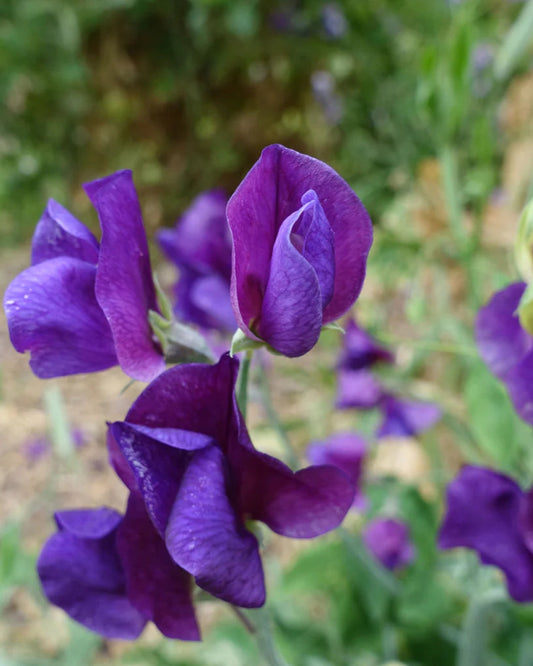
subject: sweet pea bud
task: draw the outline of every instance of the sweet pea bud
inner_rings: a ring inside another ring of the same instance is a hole
[[[515,259],[519,273],[524,280],[528,283],[533,282],[533,199],[526,205],[519,222],[518,232],[515,247]],[[526,289],[524,296],[528,293]]]

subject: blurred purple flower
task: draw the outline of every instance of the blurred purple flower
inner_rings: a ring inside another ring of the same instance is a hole
[[[408,526],[403,522],[396,519],[377,518],[371,521],[365,526],[362,534],[363,540],[367,548],[384,567],[390,570],[396,570],[401,569],[410,564],[415,559],[415,549],[410,539]]]
[[[31,462],[35,462],[47,455],[51,450],[51,444],[48,438],[44,436],[36,437],[29,440],[23,445],[23,452],[26,458]]]
[[[492,44],[485,42],[480,42],[475,47],[472,54],[472,64],[475,71],[478,72],[485,70],[492,62],[494,58],[494,48]]]
[[[348,23],[345,15],[340,5],[334,2],[328,2],[323,5],[321,10],[322,22],[324,30],[327,36],[332,39],[338,39],[344,36],[348,30]]]
[[[496,566],[504,572],[510,596],[518,602],[533,602],[533,491],[525,492],[509,477],[489,469],[469,465],[464,467],[449,485],[447,491],[447,508],[439,536],[439,546],[444,549],[464,547],[474,550],[484,564]]]
[[[352,318],[345,326],[345,334],[343,338],[343,347],[339,358],[338,367],[344,370],[359,370],[370,367],[379,362],[393,363],[394,357],[388,349],[381,345],[363,329],[359,327]]]
[[[380,382],[367,370],[340,370],[338,373],[338,380],[337,395],[335,405],[338,409],[348,409],[353,408],[370,409],[379,405],[384,395],[384,391]]]
[[[179,269],[180,275],[175,291],[176,299],[174,310],[179,320],[196,324],[202,328],[233,332],[237,327],[230,300],[231,256],[231,238],[226,216],[227,197],[221,190],[212,190],[203,193],[195,198],[191,205],[179,219],[174,229],[165,229],[160,231],[157,236],[159,244],[166,255]]]
[[[372,241],[372,225],[364,207],[346,182],[331,168],[318,160],[277,144],[265,148],[228,203],[227,214],[233,238],[233,263],[231,287],[232,304],[239,327],[251,340],[264,341],[281,354],[291,357],[303,355],[317,343],[323,325],[336,320],[349,309],[359,294],[365,276],[366,260]]]
[[[533,337],[522,328],[517,312],[522,295],[526,287],[525,283],[514,283],[495,293],[487,304],[479,311],[476,321],[476,341],[481,356],[491,372],[504,382],[518,415],[533,426]]]
[[[354,433],[336,433],[324,442],[312,442],[307,449],[307,457],[313,465],[332,465],[343,471],[352,482],[356,490],[352,507],[358,509],[363,509],[366,503],[363,495],[359,488],[363,470],[363,465],[368,445],[362,437]]]
[[[317,70],[311,76],[311,85],[314,98],[321,107],[329,123],[335,125],[339,123],[343,114],[343,103],[342,98],[335,92],[335,81],[331,73],[323,70]]]
[[[441,418],[441,412],[439,407],[431,403],[406,400],[401,400],[388,394],[382,401],[380,405],[383,412],[383,419],[378,429],[377,434],[378,438],[389,437],[389,436],[406,437],[414,436],[430,428]]]
[[[140,208],[130,171],[120,171],[107,177],[87,184],[85,189],[98,213],[102,230],[102,239],[100,244],[86,227],[55,201],[50,200],[36,228],[32,243],[32,266],[24,271],[9,285],[4,298],[4,303],[11,341],[17,352],[31,352],[30,366],[37,376],[45,378],[103,370],[117,364],[134,379],[148,381],[164,369],[165,365],[159,347],[154,341],[148,318],[148,311],[157,309],[147,244]]]
[[[199,586],[220,599],[244,607],[260,607],[265,601],[264,577],[257,539],[246,527],[246,520],[260,520],[276,533],[297,538],[308,538],[320,535],[338,526],[353,502],[354,486],[342,471],[330,466],[314,466],[294,473],[280,461],[253,448],[233,393],[238,369],[238,361],[225,355],[216,366],[193,364],[171,368],[153,381],[133,404],[125,421],[109,425],[109,444],[111,459],[118,474],[131,491],[141,495],[151,520],[175,563],[191,574]]]
[[[49,601],[63,609],[72,618],[88,628],[108,638],[137,639],[148,620],[152,620],[165,636],[186,640],[200,640],[191,599],[191,577],[172,561],[160,536],[154,528],[138,495],[131,493],[125,517],[108,508],[63,511],[55,515],[58,531],[48,539],[40,555],[37,566],[44,592]]]

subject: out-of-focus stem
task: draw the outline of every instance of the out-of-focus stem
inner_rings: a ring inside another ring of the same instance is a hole
[[[250,366],[253,352],[251,351],[246,351],[243,360],[241,361],[237,392],[237,398],[240,410],[245,420],[246,419],[248,392],[248,386]]]

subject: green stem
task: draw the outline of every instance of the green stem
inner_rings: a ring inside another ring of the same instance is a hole
[[[287,663],[280,654],[275,644],[272,628],[272,622],[269,614],[266,608],[262,607],[257,609],[249,610],[247,614],[252,616],[255,621],[256,630],[254,634],[257,642],[258,648],[266,664],[270,666],[288,666]]]
[[[444,190],[448,216],[451,229],[458,251],[462,254],[465,248],[465,243],[466,239],[463,227],[462,202],[461,201],[456,154],[454,148],[449,144],[445,144],[440,155],[440,160],[443,172]]]
[[[246,419],[248,394],[248,386],[250,366],[253,352],[248,350],[245,354],[240,366],[240,370],[237,393],[238,404],[244,419]]]
[[[261,364],[259,373],[260,383],[260,391],[261,403],[268,420],[272,428],[276,433],[284,449],[287,463],[292,468],[298,467],[298,457],[287,435],[284,427],[272,403],[269,389],[267,376],[264,368]]]

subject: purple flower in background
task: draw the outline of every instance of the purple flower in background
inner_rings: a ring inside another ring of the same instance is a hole
[[[352,506],[358,509],[364,508],[365,502],[364,497],[359,488],[363,470],[363,465],[368,445],[362,437],[354,433],[336,433],[324,442],[312,442],[307,449],[307,457],[313,465],[332,465],[340,469],[349,477],[356,489],[355,495]]]
[[[491,372],[504,382],[518,415],[532,426],[533,422],[533,337],[521,325],[517,312],[520,301],[526,287],[525,283],[514,283],[495,293],[487,305],[480,309],[476,321],[476,341],[481,356]]]
[[[171,368],[153,381],[133,404],[124,422],[110,425],[109,448],[114,467],[131,492],[141,494],[151,520],[174,562],[193,576],[199,586],[220,599],[244,607],[261,606],[265,599],[264,577],[257,539],[246,527],[246,520],[260,520],[281,535],[299,538],[308,538],[320,535],[338,526],[353,502],[354,486],[342,471],[330,466],[314,466],[294,473],[280,461],[253,448],[233,393],[239,362],[225,355],[216,366],[192,364]]]
[[[311,76],[311,85],[314,98],[321,107],[329,123],[335,125],[339,123],[343,114],[343,105],[342,98],[336,93],[335,86],[335,80],[331,73],[323,70],[317,70]]]
[[[372,373],[367,370],[340,370],[338,373],[338,380],[337,395],[335,405],[338,409],[348,409],[353,408],[370,409],[379,405],[384,395],[384,390],[380,382],[376,379]]]
[[[165,636],[186,640],[200,640],[191,599],[191,577],[172,561],[160,536],[154,528],[138,495],[131,493],[125,517],[109,508],[62,511],[55,515],[58,532],[50,537],[42,550],[37,566],[44,593],[50,602],[62,608],[68,615],[88,628],[108,638],[137,639],[148,620],[152,620]]]
[[[465,466],[447,488],[447,509],[439,535],[439,546],[444,549],[464,547],[474,550],[484,564],[496,566],[504,572],[510,596],[518,602],[533,601],[533,491],[525,492],[510,478],[493,470],[472,466]]]
[[[362,536],[366,547],[383,566],[390,570],[397,570],[403,568],[412,562],[415,556],[415,549],[410,539],[408,526],[404,522],[394,519],[379,518],[371,521],[365,526]]]
[[[490,43],[484,42],[480,42],[474,48],[472,56],[472,64],[475,71],[478,72],[485,70],[492,62],[494,58],[494,47]]]
[[[386,348],[379,343],[363,329],[358,326],[354,320],[349,320],[345,328],[345,334],[343,338],[343,346],[339,360],[338,367],[344,370],[360,370],[370,367],[379,362],[393,363],[394,358],[393,354]]]
[[[431,403],[406,400],[401,400],[389,395],[383,399],[380,406],[383,412],[383,419],[378,429],[377,434],[378,438],[389,437],[408,437],[416,435],[432,427],[441,418],[441,411],[437,406]]]
[[[158,241],[166,256],[179,268],[180,274],[175,290],[176,300],[174,311],[178,318],[207,329],[215,329],[232,333],[237,327],[230,300],[231,256],[231,238],[226,216],[227,197],[221,190],[212,190],[203,193],[195,198],[191,205],[179,219],[174,229],[163,229],[158,234]]]
[[[51,444],[47,437],[41,436],[29,440],[24,444],[23,449],[24,454],[29,461],[36,462],[51,452]]]
[[[227,215],[233,238],[233,262],[231,288],[232,304],[239,327],[252,340],[263,341],[282,354],[291,357],[303,355],[313,347],[318,340],[322,326],[337,319],[349,309],[359,294],[365,275],[367,257],[372,241],[372,226],[366,210],[348,184],[332,169],[322,162],[279,145],[267,146],[228,202]]]
[[[37,376],[45,378],[103,370],[117,364],[134,379],[148,381],[164,369],[165,365],[160,349],[154,341],[148,318],[148,311],[157,309],[147,244],[140,208],[130,171],[120,171],[107,177],[87,184],[85,189],[99,216],[102,232],[100,244],[89,230],[57,202],[50,200],[36,228],[32,243],[32,266],[24,271],[9,285],[4,298],[4,303],[11,341],[17,352],[31,352],[30,366]]]
[[[324,4],[321,10],[322,22],[326,35],[332,39],[338,39],[344,36],[348,29],[348,23],[341,7],[336,2],[329,2]]]

